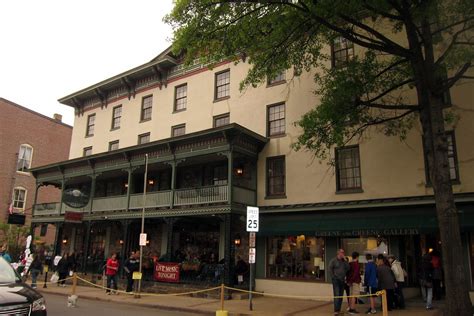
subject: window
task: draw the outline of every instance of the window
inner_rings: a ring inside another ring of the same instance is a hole
[[[359,151],[359,146],[351,146],[349,147],[336,148],[336,173],[337,191],[355,190],[359,190],[362,188],[361,183],[360,160]]]
[[[228,125],[230,121],[230,118],[229,113],[225,113],[227,114],[217,115],[219,116],[214,116],[213,121],[213,127],[218,127],[226,125]]]
[[[186,109],[187,101],[187,84],[182,84],[184,85],[177,86],[175,89],[175,96],[174,111],[181,111]]]
[[[215,100],[223,99],[224,98],[229,97],[230,93],[230,70],[226,70],[215,74]]]
[[[26,198],[26,194],[27,192],[24,188],[18,187],[16,188],[14,188],[13,199],[13,208],[23,210],[25,209]]]
[[[280,84],[286,82],[286,75],[285,71],[282,71],[281,73],[277,75],[273,78],[268,78],[268,79],[267,83],[269,87],[270,86]]]
[[[277,136],[285,134],[285,103],[280,104],[268,106],[267,111],[267,136]]]
[[[228,175],[227,166],[223,165],[224,166],[215,166],[213,169],[213,181],[212,179],[213,185],[227,185],[227,179]]]
[[[84,157],[92,155],[92,146],[88,147],[85,147],[83,150],[83,155]]]
[[[17,167],[17,171],[24,172],[28,172],[27,169],[31,168],[32,156],[33,148],[30,146],[26,144],[22,144],[20,147],[18,155]]]
[[[138,144],[141,145],[139,144],[144,144],[150,142],[150,133],[146,133],[138,135]]]
[[[151,119],[152,115],[152,108],[153,96],[149,95],[151,96],[147,96],[142,99],[141,114],[141,118],[140,116],[141,121],[146,121]]]
[[[337,37],[334,41],[331,47],[332,57],[332,67],[338,67],[345,66],[354,56],[354,46],[352,42],[342,37]]]
[[[273,236],[267,239],[267,247],[268,251],[267,264],[267,272],[266,274],[268,278],[289,279],[324,281],[325,277],[325,238],[304,235],[279,236]]]
[[[171,136],[174,137],[180,136],[185,134],[185,124],[180,124],[182,125],[173,126],[171,132]]]
[[[455,135],[454,131],[445,131],[448,145],[448,156],[449,168],[450,178],[452,182],[460,182],[459,173],[458,162]],[[428,160],[425,154],[425,170],[427,182],[428,185],[431,185],[431,181],[429,173]]]
[[[266,193],[267,197],[285,197],[285,156],[280,156],[278,157],[271,157],[267,158],[266,180],[267,178]]]
[[[120,105],[113,108],[112,127],[110,128],[115,129],[116,129],[120,128],[122,111],[122,105]]]
[[[119,149],[119,140],[114,140],[116,141],[109,142],[109,151],[111,151]]]
[[[86,136],[93,136],[94,134],[95,124],[95,120],[96,114],[92,114],[88,116],[87,121]]]

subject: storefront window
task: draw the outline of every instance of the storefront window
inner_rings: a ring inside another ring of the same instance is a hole
[[[312,236],[298,235],[300,236],[281,236],[268,238],[267,278],[273,278],[311,280],[324,280],[325,244],[324,239]]]
[[[364,263],[366,262],[365,258],[365,254],[371,254],[376,257],[379,253],[380,254],[388,255],[388,243],[386,239],[382,237],[362,237],[358,238],[342,238],[341,241],[342,249],[344,249],[346,256],[350,259],[353,252],[358,252],[360,255],[359,262]]]

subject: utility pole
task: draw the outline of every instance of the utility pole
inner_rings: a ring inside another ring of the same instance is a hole
[[[145,171],[144,175],[143,192],[143,200],[141,222],[141,232],[140,236],[144,235],[145,210],[146,206],[147,181],[148,163],[148,154],[145,154]],[[140,277],[138,281],[138,285],[137,298],[139,298],[141,290],[142,272],[143,249],[144,245],[140,237],[140,250],[139,269],[139,273]],[[146,237],[145,239],[145,246],[146,244]]]

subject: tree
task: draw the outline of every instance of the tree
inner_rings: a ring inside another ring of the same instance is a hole
[[[450,179],[445,121],[452,117],[445,108],[444,96],[452,86],[461,80],[474,79],[470,72],[474,54],[474,3],[470,0],[292,0],[257,1],[177,0],[173,11],[164,19],[174,27],[174,52],[184,52],[187,63],[198,58],[205,63],[237,55],[252,65],[240,88],[257,85],[291,67],[296,76],[315,68],[319,70],[315,78],[315,92],[321,96],[321,102],[296,123],[303,130],[294,146],[295,150],[308,149],[318,158],[326,158],[332,147],[344,145],[372,128],[389,135],[404,136],[416,123],[422,126],[423,149],[427,158],[429,175],[434,193],[443,253],[447,294],[446,315],[472,315],[467,283],[463,275],[467,269],[458,254],[463,253],[459,223]],[[340,37],[352,43],[362,52],[338,67],[328,67],[327,47]]]
[[[25,249],[25,243],[22,243],[28,235],[30,231],[29,227],[9,224],[5,223],[0,223],[0,245],[6,245],[9,253],[13,260],[17,259],[20,255]]]

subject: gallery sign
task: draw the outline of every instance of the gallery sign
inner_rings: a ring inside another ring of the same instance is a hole
[[[346,231],[340,231],[336,230],[332,231],[327,231],[315,232],[315,236],[324,237],[343,237],[366,236],[371,236],[380,235],[385,236],[408,235],[417,235],[420,233],[418,229],[410,228],[395,228],[391,229],[358,229]]]
[[[165,282],[171,282],[176,283],[180,281],[180,268],[178,263],[157,262],[155,263],[154,272],[154,278],[156,281]]]

